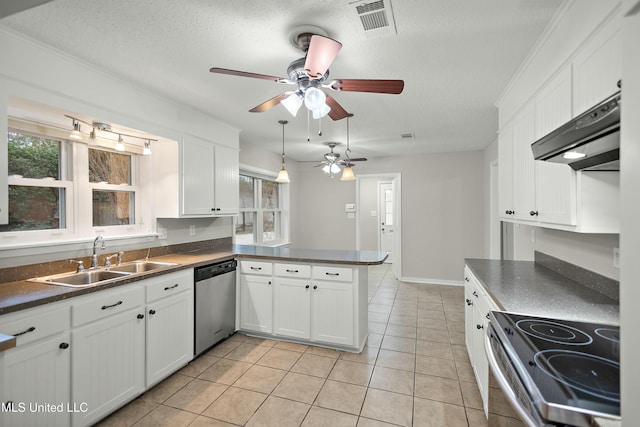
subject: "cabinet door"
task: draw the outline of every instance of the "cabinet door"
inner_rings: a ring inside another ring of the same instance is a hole
[[[567,165],[541,161],[535,161],[535,209],[538,213],[537,218],[539,222],[569,225],[576,225],[576,173]],[[572,82],[571,65],[568,65],[542,90],[535,100],[535,139],[541,138],[570,120],[572,116]]]
[[[533,104],[531,103],[514,119],[513,126],[513,170],[514,218],[520,220],[531,221],[535,221],[537,218],[529,213],[535,210],[535,191],[534,160],[531,145],[534,141],[534,111]]]
[[[474,334],[473,314],[474,300],[472,294],[474,286],[472,284],[471,280],[467,274],[465,269],[465,291],[464,295],[465,299],[465,343],[467,350],[471,360],[474,357],[472,356],[473,350],[473,343],[472,338]]]
[[[322,281],[314,281],[312,285],[311,308],[312,317],[311,324],[311,340],[353,346],[354,342],[354,307],[353,284],[344,282]]]
[[[480,305],[476,302],[473,309],[473,336],[472,340],[473,352],[473,357],[472,364],[475,374],[479,390],[483,401],[483,405],[486,413],[488,408],[488,362],[484,347],[484,337],[486,333],[486,326],[488,323],[485,317],[485,313],[481,311]],[[481,294],[480,298],[485,297]]]
[[[514,218],[514,198],[513,169],[514,165],[513,134],[513,128],[512,124],[508,124],[500,130],[499,137],[499,207],[500,217],[507,220]]]
[[[617,83],[621,76],[621,14],[617,14],[597,32],[587,43],[576,56],[573,62],[574,72],[574,116],[577,116],[618,91]]]
[[[4,402],[13,402],[13,412],[0,411],[0,425],[33,427],[42,426],[68,426],[70,422],[70,413],[66,410],[74,408],[66,406],[71,402],[70,385],[70,351],[69,346],[70,338],[68,332],[25,346],[6,351],[4,358],[4,379],[2,385],[4,396]],[[57,410],[62,403],[62,412],[54,412],[34,406],[46,404],[56,405]]]
[[[146,314],[146,357],[146,383],[147,389],[189,362],[193,357],[193,292],[187,291],[154,302],[147,305]]]
[[[181,180],[181,213],[184,215],[213,215],[215,206],[214,199],[214,152],[215,146],[213,143],[190,136],[185,136],[181,147],[182,161],[181,170],[182,175]]]
[[[143,314],[144,305],[137,308],[119,313],[76,329],[72,330],[72,402],[86,404],[87,412],[78,412],[73,414],[73,426],[89,425],[105,416],[143,391],[145,379],[145,322]]]
[[[274,290],[274,333],[284,336],[308,339],[310,338],[310,304],[310,280],[276,278]]]
[[[240,307],[241,314],[240,323],[241,328],[245,330],[269,333],[273,332],[273,294],[272,281],[271,277],[244,275],[240,275],[241,284],[240,289],[241,294]]]
[[[237,214],[239,210],[239,155],[237,150],[222,146],[215,146],[215,153],[215,215],[230,215]]]

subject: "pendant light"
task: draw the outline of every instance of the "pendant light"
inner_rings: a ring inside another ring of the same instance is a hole
[[[283,183],[289,183],[290,181],[287,170],[286,171],[285,164],[284,139],[284,127],[289,122],[285,120],[281,120],[277,122],[282,125],[282,169],[280,170],[276,179],[276,182]]]
[[[347,147],[345,151],[346,162],[340,180],[342,181],[355,180],[356,177],[351,166],[350,155],[351,151],[349,147],[349,119],[352,115],[347,116]]]

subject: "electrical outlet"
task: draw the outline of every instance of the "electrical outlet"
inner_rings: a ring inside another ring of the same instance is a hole
[[[190,225],[189,228],[189,235],[191,236],[195,236],[196,232],[195,234],[195,225]]]
[[[614,267],[619,268],[619,248],[614,248],[613,251],[613,263]]]

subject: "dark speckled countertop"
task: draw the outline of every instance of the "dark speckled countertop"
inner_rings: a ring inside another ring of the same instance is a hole
[[[508,261],[477,259],[465,259],[466,264],[500,308],[506,311],[529,314],[544,317],[612,324],[619,324],[619,303],[605,295],[568,278],[535,262],[525,261]]]
[[[174,271],[191,268],[238,257],[279,259],[283,261],[292,262],[324,263],[358,265],[373,265],[382,263],[386,257],[386,253],[371,251],[317,250],[261,247],[238,245],[228,245],[218,247],[187,252],[174,253],[151,258],[149,260],[177,263],[178,265],[133,276],[129,276],[115,282],[81,288],[74,288],[70,287],[37,283],[24,280],[0,284],[0,315],[5,314],[98,291],[124,285]]]

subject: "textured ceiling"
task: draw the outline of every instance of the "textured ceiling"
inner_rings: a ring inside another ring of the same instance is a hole
[[[496,139],[497,113],[494,103],[561,4],[560,0],[391,0],[397,32],[372,36],[364,32],[354,6],[363,3],[346,0],[303,2],[288,0],[248,1],[209,0],[55,0],[40,6],[2,18],[0,24],[100,67],[110,73],[133,81],[204,111],[241,130],[240,139],[279,153],[282,132],[278,119],[290,120],[286,132],[286,155],[300,161],[320,159],[327,141],[346,142],[346,121],[321,120],[323,136],[318,136],[318,121],[311,120],[311,142],[307,142],[307,118],[302,109],[295,119],[280,105],[264,113],[248,113],[249,109],[290,88],[269,81],[213,74],[208,71],[213,66],[285,77],[288,63],[304,55],[289,40],[292,29],[305,24],[320,26],[333,38],[342,42],[343,47],[330,69],[331,78],[403,79],[406,87],[401,95],[336,92],[329,93],[354,117],[350,120],[350,139],[353,156],[380,156],[481,149]],[[402,132],[415,134],[414,139],[401,139]]]

